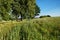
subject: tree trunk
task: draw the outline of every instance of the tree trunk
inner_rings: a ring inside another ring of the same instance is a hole
[[[23,18],[23,17],[22,13],[21,16],[21,22]]]
[[[16,21],[18,21],[18,17],[16,15]]]

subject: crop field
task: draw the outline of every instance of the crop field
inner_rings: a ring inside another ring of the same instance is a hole
[[[15,21],[4,21],[6,22],[1,21],[0,24],[0,40],[60,40],[60,17],[51,17],[49,18],[41,18],[28,20],[18,21],[19,22]]]

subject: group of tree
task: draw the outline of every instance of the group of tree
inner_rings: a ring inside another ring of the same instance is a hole
[[[40,18],[51,17],[50,15],[43,15],[45,16],[40,16]]]
[[[0,19],[7,20],[12,20],[14,17],[16,21],[18,18],[19,17],[21,17],[21,21],[23,19],[33,18],[37,15],[38,15],[39,12],[40,14],[40,10],[37,4],[36,5],[36,0],[0,0]]]

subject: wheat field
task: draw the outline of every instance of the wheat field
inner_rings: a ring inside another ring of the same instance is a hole
[[[20,22],[14,21],[3,21],[5,22],[1,21],[0,24],[0,40],[60,40],[60,17],[51,17],[49,18],[41,18],[28,20],[18,21]]]

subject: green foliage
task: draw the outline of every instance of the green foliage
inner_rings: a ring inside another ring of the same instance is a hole
[[[27,15],[26,14],[28,9],[28,5],[26,4],[28,4],[28,0],[18,0],[20,1],[14,0],[14,4],[12,6],[13,14],[17,15],[15,16],[21,16],[21,18],[26,18]],[[19,15],[19,14],[20,14],[21,15]]]
[[[12,0],[0,0],[0,14],[2,17],[2,19],[7,20],[9,19],[9,13],[11,9],[11,5],[10,4],[14,1]]]
[[[60,40],[59,36],[60,38],[60,17],[55,17],[57,18],[45,18],[39,19],[35,19],[28,21],[24,20],[20,22],[12,21],[0,22],[0,40]]]
[[[21,19],[32,18],[33,18],[38,14],[36,13],[40,13],[40,10],[38,6],[37,6],[35,1],[37,0],[14,0],[14,3],[12,3],[12,7],[13,13],[11,13],[18,17],[19,16],[21,16]]]
[[[35,16],[39,15],[38,12],[39,14],[41,10],[40,9],[36,3],[35,12]]]
[[[45,16],[40,16],[40,18],[51,17],[50,15],[43,15]]]
[[[14,15],[16,19],[17,20],[19,16],[21,16],[21,20],[24,19],[30,18],[34,18],[36,15],[36,14],[40,12],[39,7],[37,6],[35,1],[37,0],[0,0],[0,14],[3,20],[9,20],[10,19],[12,15]],[[11,12],[11,10],[12,10],[12,11]],[[7,16],[6,17],[6,15],[7,15]],[[9,16],[10,16],[10,17],[9,18]]]

